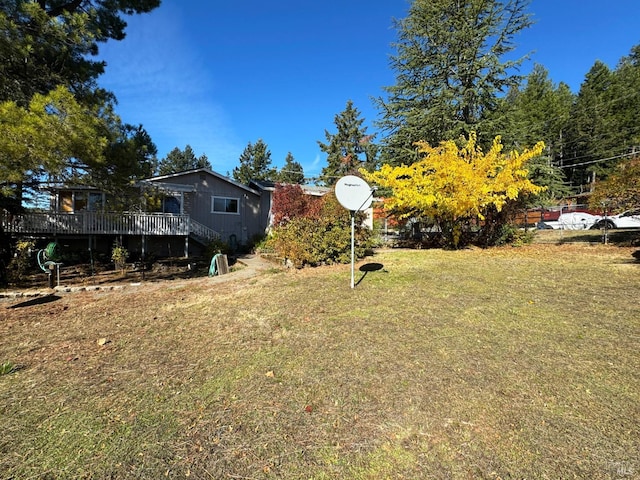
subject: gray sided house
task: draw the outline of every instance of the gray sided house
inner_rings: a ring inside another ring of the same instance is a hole
[[[65,250],[71,251],[107,254],[116,241],[127,248],[133,257],[198,256],[210,242],[215,240],[227,243],[234,247],[250,244],[256,237],[264,235],[268,228],[271,192],[246,186],[208,169],[196,169],[174,174],[150,178],[140,182],[141,192],[152,190],[161,200],[159,211],[114,212],[108,210],[109,198],[97,188],[58,186],[50,188],[50,210],[45,212],[32,212],[16,215],[0,212],[0,226],[5,234],[23,238],[27,237],[37,240],[40,245],[55,241]]]
[[[148,179],[145,182],[158,188],[164,195],[163,212],[178,215],[188,215],[192,223],[197,226],[203,226],[210,230],[209,235],[217,236],[222,241],[230,244],[247,245],[257,236],[263,236],[268,226],[263,210],[262,199],[262,191],[241,184],[229,178],[207,169],[197,169]],[[197,227],[191,229],[194,237],[198,234]]]

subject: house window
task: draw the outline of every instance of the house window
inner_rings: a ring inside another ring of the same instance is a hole
[[[179,199],[173,196],[169,196],[164,199],[163,206],[163,213],[177,214],[181,214],[181,204]]]
[[[235,198],[223,197],[212,197],[212,213],[216,213],[239,214],[239,199]]]
[[[101,211],[103,208],[103,194],[95,192],[90,192],[88,198],[88,210],[93,211]]]
[[[74,201],[73,212],[77,212],[88,209],[87,208],[87,196],[86,192],[74,192]]]
[[[73,213],[73,196],[71,191],[63,191],[59,193],[59,211],[66,213]]]

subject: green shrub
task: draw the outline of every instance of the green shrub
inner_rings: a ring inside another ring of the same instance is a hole
[[[494,245],[498,246],[509,245],[516,247],[531,243],[533,241],[534,233],[530,231],[526,231],[521,229],[515,225],[511,224],[502,224],[499,229]]]
[[[112,249],[111,256],[111,260],[113,261],[116,270],[120,270],[123,274],[125,272],[126,262],[129,256],[128,250],[122,246],[118,245],[114,245]]]
[[[272,245],[270,236],[261,236],[259,240],[255,241],[253,247],[255,252],[260,253],[275,253]]]
[[[12,258],[7,267],[7,276],[10,283],[18,283],[24,280],[27,275],[31,272],[35,266],[34,258],[32,255],[35,245],[34,241],[28,240],[21,240],[16,243],[13,259]]]
[[[256,234],[251,237],[247,246],[247,247],[249,251],[254,251],[264,245],[266,238],[264,234]]]
[[[306,265],[314,266],[323,264],[344,263],[350,262],[351,248],[351,221],[349,212],[340,206],[333,195],[329,194],[322,198],[322,205],[318,212],[312,215],[295,217],[280,225],[275,227],[271,236],[266,243],[266,248],[271,248],[281,257],[292,263],[295,267],[300,268]],[[355,247],[355,255],[361,259],[371,247],[372,234],[368,229],[359,226],[356,230]],[[362,218],[360,214],[356,220],[357,225],[361,224]]]
[[[203,252],[203,255],[205,258],[210,260],[215,255],[220,253],[223,254],[230,254],[230,249],[229,244],[219,238],[218,238],[209,242],[206,246]]]

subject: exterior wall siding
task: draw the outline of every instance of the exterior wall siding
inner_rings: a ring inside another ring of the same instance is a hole
[[[222,241],[229,242],[234,235],[236,243],[245,244],[258,235],[264,235],[267,226],[261,214],[260,195],[248,188],[244,188],[212,174],[202,171],[196,171],[191,173],[175,176],[170,179],[170,183],[188,186],[195,186],[195,192],[185,194],[184,213],[190,215],[192,219],[214,230],[220,234]],[[212,212],[212,200],[213,196],[237,199],[239,213],[226,213]],[[157,180],[161,183],[164,180]]]

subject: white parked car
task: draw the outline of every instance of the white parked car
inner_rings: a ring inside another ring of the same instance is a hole
[[[542,229],[580,230],[584,230],[592,228],[595,228],[595,226],[602,218],[601,216],[593,215],[586,212],[568,212],[560,215],[557,220],[540,222],[538,227]]]
[[[560,224],[560,228],[566,230],[583,230],[592,228],[602,217],[584,212],[570,212],[559,215],[558,222]]]
[[[599,220],[590,228],[596,228],[601,229],[606,228],[610,229],[631,228],[640,228],[640,209],[635,209],[626,211],[617,215],[613,215],[604,217],[599,217]]]

